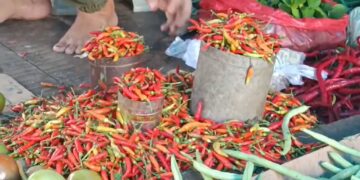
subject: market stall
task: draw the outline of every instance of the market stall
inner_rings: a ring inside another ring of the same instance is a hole
[[[3,111],[7,121],[1,121],[0,132],[0,174],[6,179],[70,179],[112,179],[254,179],[360,179],[360,146],[356,128],[359,124],[355,116],[359,114],[359,49],[346,43],[350,7],[349,2],[343,5],[335,2],[309,1],[244,1],[245,4],[228,1],[217,1],[205,0],[200,3],[203,10],[196,19],[191,19],[188,31],[195,35],[190,38],[197,48],[187,48],[185,54],[196,51],[196,71],[188,72],[178,68],[166,73],[153,68],[143,67],[149,48],[141,35],[119,27],[107,27],[102,31],[92,33],[92,38],[83,48],[82,61],[88,61],[91,82],[77,86],[65,86],[44,82],[38,85],[45,89],[51,89],[58,92],[49,97],[33,97],[11,106],[11,111]],[[302,84],[292,84],[290,79],[281,89],[273,77],[287,68],[294,68],[300,72],[292,74],[286,71],[285,75],[292,77],[299,76]],[[293,60],[290,52],[304,55],[306,59],[291,67],[279,63]],[[4,109],[8,95],[0,95],[0,112]],[[343,135],[336,136],[335,126]],[[302,66],[307,72],[299,71]],[[300,78],[306,73],[308,78]],[[349,139],[341,140],[347,135]],[[188,57],[182,57],[186,62]],[[342,120],[344,125],[338,125]]]

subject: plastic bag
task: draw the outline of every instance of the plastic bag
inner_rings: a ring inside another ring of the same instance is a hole
[[[293,51],[289,49],[281,49],[276,56],[274,71],[272,78],[271,85],[271,91],[277,92],[287,88],[289,84],[296,85],[303,85],[304,83],[302,79],[304,77],[311,79],[316,80],[316,74],[315,76],[316,69],[312,67],[303,64],[306,57],[304,53],[300,52]],[[327,73],[323,70],[322,75],[323,79],[327,79]]]
[[[350,22],[348,30],[348,44],[353,47],[357,47],[358,45],[357,38],[360,37],[360,7],[356,7],[358,8],[353,9],[350,14]]]
[[[201,42],[201,41],[193,39],[182,40],[180,37],[176,37],[176,38],[167,49],[165,52],[166,55],[178,58],[184,60],[186,64],[187,65],[195,69],[196,69],[198,59],[200,50]]]
[[[346,39],[346,30],[348,23],[348,16],[345,16],[341,19],[313,19],[309,18],[301,19],[296,19],[285,12],[262,5],[255,0],[201,0],[200,6],[205,10],[225,11],[229,9],[232,9],[247,13],[252,14],[257,18],[271,25],[267,28],[269,33],[275,33],[284,38],[281,43],[283,48],[289,48],[297,51],[304,52],[334,48],[345,43]]]

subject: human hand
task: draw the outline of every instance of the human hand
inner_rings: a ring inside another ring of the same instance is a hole
[[[192,2],[191,0],[147,0],[148,3],[150,7],[153,11],[159,10],[164,11],[165,14],[167,19],[166,23],[165,23],[161,26],[161,30],[163,31],[167,31],[172,35],[176,35],[178,28],[179,28],[185,25],[187,21],[190,17],[191,16]]]

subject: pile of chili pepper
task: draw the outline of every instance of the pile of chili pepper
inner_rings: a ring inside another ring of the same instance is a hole
[[[312,107],[312,108],[321,119],[328,123],[344,118],[360,114],[360,108],[359,104],[360,100],[360,60],[359,62],[360,55],[360,51],[355,49],[347,48],[342,53],[337,53],[334,51],[330,51],[318,62],[312,65],[312,66],[316,68],[316,75],[317,81],[306,79],[303,87],[291,87],[287,90],[290,91],[305,103]],[[328,73],[327,79],[324,79],[320,74],[324,71]]]
[[[66,175],[78,169],[86,168],[100,173],[104,180],[117,178],[126,179],[172,179],[170,157],[174,155],[181,170],[186,172],[191,166],[189,160],[180,153],[182,152],[195,157],[195,151],[200,152],[201,158],[206,166],[222,171],[242,171],[246,163],[230,157],[221,151],[222,148],[232,149],[258,155],[274,162],[280,163],[312,151],[314,145],[305,145],[298,141],[292,141],[293,145],[289,153],[284,156],[280,154],[283,142],[282,130],[277,125],[283,115],[293,107],[297,107],[301,105],[294,97],[282,94],[270,95],[266,104],[267,109],[263,120],[255,124],[251,122],[242,122],[238,120],[234,120],[221,124],[201,117],[202,109],[201,104],[194,116],[189,114],[189,97],[193,82],[192,74],[178,70],[165,77],[166,87],[164,91],[165,101],[163,112],[163,118],[159,126],[154,129],[141,132],[135,130],[127,120],[123,118],[117,107],[117,93],[119,89],[118,85],[108,87],[104,86],[98,91],[91,90],[78,94],[74,91],[64,91],[51,98],[35,98],[13,107],[13,111],[21,114],[8,125],[0,130],[1,141],[5,144],[13,157],[25,158],[27,166],[40,165],[54,169],[61,174]],[[309,112],[294,117],[291,121],[290,129],[294,132],[298,131],[297,127],[306,124],[313,125],[317,121]]]
[[[264,118],[268,124],[270,122],[269,129],[273,131],[277,131],[281,130],[281,125],[282,127],[284,117],[290,110],[294,109],[303,105],[300,101],[291,94],[278,93],[276,94],[270,94],[267,96],[267,100],[265,108]],[[317,124],[317,118],[309,111],[304,114],[300,114],[299,116],[295,116],[290,123],[289,127],[290,126],[292,133],[297,133],[303,128],[309,129],[313,127],[313,126]]]
[[[114,82],[119,86],[119,89],[122,95],[132,100],[146,102],[159,100],[164,98],[163,91],[162,93],[165,80],[165,76],[164,76],[157,70],[152,70],[148,68],[136,68],[124,74],[121,78],[117,77],[114,78]]]
[[[278,37],[274,35],[265,34],[262,29],[264,27],[263,23],[246,14],[229,11],[228,13],[213,13],[214,18],[208,21],[201,19],[199,21],[193,20],[189,21],[193,24],[187,29],[191,31],[197,31],[199,34],[199,39],[205,42],[206,44],[204,48],[206,49],[211,46],[224,51],[255,58],[261,58],[272,63],[272,59],[278,51],[280,47]]]
[[[89,42],[84,45],[83,52],[88,53],[88,58],[90,61],[101,60],[111,60],[111,59],[115,62],[124,57],[129,57],[136,56],[141,54],[145,51],[144,38],[133,32],[127,32],[119,27],[115,26],[113,27],[107,27],[104,31],[92,32],[91,34],[93,37]]]

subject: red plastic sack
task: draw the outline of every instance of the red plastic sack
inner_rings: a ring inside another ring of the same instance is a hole
[[[269,24],[270,33],[275,33],[282,37],[282,47],[286,47],[298,51],[304,52],[334,48],[345,43],[346,39],[346,29],[349,21],[349,17],[345,16],[341,19],[316,19],[310,18],[300,19],[296,19],[285,12],[262,5],[255,0],[202,0],[200,3],[201,8],[205,10],[224,11],[231,9],[251,14],[255,17]]]

